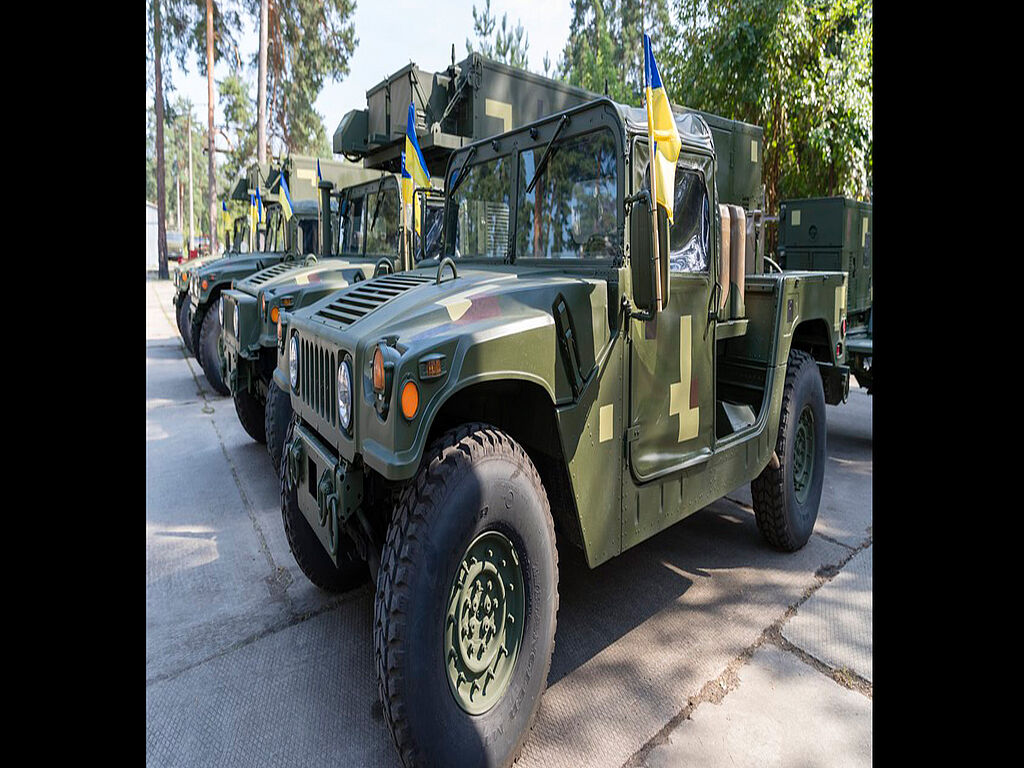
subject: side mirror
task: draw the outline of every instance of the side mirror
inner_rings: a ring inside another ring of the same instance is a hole
[[[653,314],[660,310],[657,304],[657,280],[660,275],[661,283],[662,307],[668,304],[669,279],[668,226],[667,218],[663,209],[658,209],[658,223],[659,245],[657,262],[655,258],[655,246],[652,226],[650,190],[643,189],[636,194],[627,198],[625,202],[630,208],[630,255],[633,296],[633,303],[639,310]]]

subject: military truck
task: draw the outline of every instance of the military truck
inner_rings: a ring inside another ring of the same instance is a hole
[[[868,394],[873,393],[872,354],[872,306],[873,302],[872,267],[872,203],[837,196],[781,200],[779,211],[779,264],[786,269],[821,270],[838,270],[848,273],[848,325],[845,342],[849,365],[860,386],[867,388]]]
[[[275,467],[279,465],[281,446],[292,413],[288,393],[274,383],[272,375],[277,362],[276,326],[280,309],[298,309],[356,281],[368,278],[381,271],[390,272],[407,268],[398,257],[400,220],[398,176],[385,173],[375,180],[348,187],[338,192],[341,225],[320,239],[328,245],[315,265],[305,266],[298,263],[282,263],[253,274],[222,294],[224,326],[223,336],[226,380],[232,393],[236,411],[245,430],[257,442],[266,443]],[[417,197],[424,237],[414,245],[414,262],[439,250],[443,197],[438,193],[420,193]],[[328,205],[331,182],[322,183],[323,207]]]
[[[179,332],[187,351],[194,354],[190,326],[190,304],[188,299],[191,274],[204,265],[219,257],[211,255],[194,259],[180,265],[172,277],[175,293],[174,299],[175,315]],[[260,178],[264,178],[270,174],[272,166],[268,163],[261,164],[256,163],[240,172],[235,184],[228,196],[230,200],[243,202],[248,206],[250,192],[254,192]],[[233,220],[231,240],[229,246],[221,258],[228,258],[249,251],[249,215],[242,215]]]
[[[221,348],[221,322],[218,311],[220,293],[231,286],[233,280],[240,280],[269,266],[283,262],[315,261],[315,256],[319,218],[317,199],[317,158],[301,156],[288,156],[277,170],[271,168],[269,175],[259,179],[260,195],[265,207],[265,227],[258,232],[254,250],[248,254],[209,262],[193,272],[190,279],[189,299],[190,309],[190,331],[194,350],[213,389],[222,394],[230,394],[223,377],[223,354]],[[323,178],[336,184],[365,179],[367,171],[349,163],[321,159],[319,163]],[[294,216],[287,223],[278,199],[278,183],[280,174],[288,179]]]
[[[714,133],[699,114],[676,115],[682,148],[675,174],[673,223],[659,210],[656,252],[649,187],[646,112],[601,98],[460,149],[447,162],[442,256],[410,271],[364,280],[279,319],[279,365],[287,371],[293,412],[280,467],[283,523],[295,559],[309,580],[326,590],[343,591],[373,577],[376,583],[373,631],[379,688],[385,718],[404,764],[509,765],[521,749],[547,681],[558,607],[556,530],[595,567],[749,481],[758,528],[771,546],[790,552],[806,544],[816,519],[825,466],[825,403],[840,403],[850,385],[841,347],[847,280],[843,272],[759,272],[746,241],[746,211],[722,202]]]

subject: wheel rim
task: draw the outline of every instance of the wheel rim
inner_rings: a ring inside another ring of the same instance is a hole
[[[797,501],[802,504],[807,500],[810,489],[814,467],[814,454],[815,442],[813,413],[809,405],[802,409],[798,421],[794,439],[793,462],[793,473],[794,491]]]
[[[525,591],[519,558],[510,540],[499,531],[487,531],[476,538],[469,546],[460,564],[451,589],[444,630],[444,659],[450,691],[461,708],[471,714],[482,714],[494,706],[508,687],[521,645],[525,618]]]

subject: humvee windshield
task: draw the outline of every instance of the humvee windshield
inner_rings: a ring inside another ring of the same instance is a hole
[[[363,242],[363,215],[366,199],[363,195],[345,200],[342,204],[343,208],[339,254],[361,255]]]
[[[380,192],[368,198],[364,207],[366,253],[375,255],[379,254],[392,255],[397,252],[399,245],[398,235],[400,222],[399,195],[397,187],[388,185]]]
[[[617,224],[617,168],[614,136],[609,128],[603,128],[589,133],[559,139],[552,145],[546,162],[531,189],[527,190],[547,149],[546,144],[470,166],[452,195],[451,208],[457,218],[453,238],[446,251],[456,258],[504,258],[509,245],[510,199],[518,188],[514,239],[516,259],[569,259],[608,258],[620,248]]]
[[[442,239],[444,204],[442,200],[426,200],[424,194],[418,194],[416,204],[421,206],[422,213],[421,230],[423,234],[422,238],[414,233],[414,255],[417,261],[423,258],[433,258],[439,256],[442,244]]]
[[[318,221],[314,219],[305,219],[298,222],[298,231],[301,242],[296,250],[301,254],[311,254],[316,252]],[[275,250],[284,250],[282,242],[282,247]]]

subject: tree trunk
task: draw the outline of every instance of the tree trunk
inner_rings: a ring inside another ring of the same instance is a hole
[[[267,67],[268,29],[269,0],[261,0],[260,9],[260,32],[258,74],[258,102],[257,106],[258,128],[258,141],[257,150],[259,163],[265,163],[267,159],[267,132],[266,95]]]
[[[165,280],[169,277],[167,253],[165,215],[166,211],[165,189],[164,144],[164,119],[161,64],[162,48],[162,36],[159,0],[153,0],[155,57],[155,101],[156,123],[157,181],[158,231],[158,277]]]
[[[213,19],[213,5],[212,0],[206,0],[206,48],[208,91],[208,171],[209,175],[208,190],[209,196],[208,205],[209,227],[209,253],[214,254],[217,250],[216,204],[217,192],[215,175],[214,118],[214,42]]]

